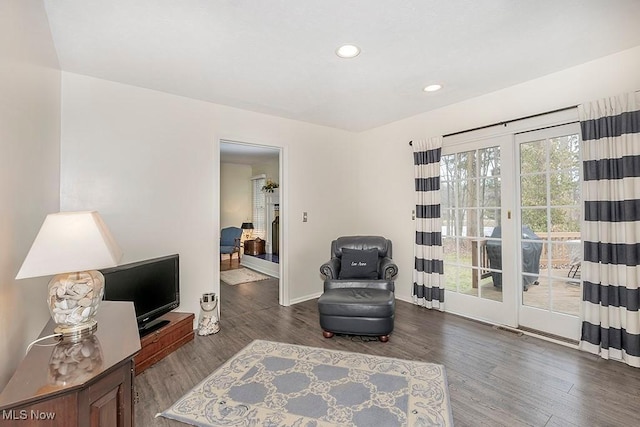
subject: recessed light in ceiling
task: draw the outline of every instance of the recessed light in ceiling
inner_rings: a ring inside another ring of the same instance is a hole
[[[349,58],[353,58],[359,55],[360,51],[360,48],[354,45],[347,44],[340,47],[336,50],[336,55],[342,58],[348,59]]]
[[[434,92],[440,90],[442,87],[442,85],[438,84],[433,84],[425,87],[424,87],[423,91],[428,92]]]

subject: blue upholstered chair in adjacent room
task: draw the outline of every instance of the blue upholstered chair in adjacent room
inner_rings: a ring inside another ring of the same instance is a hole
[[[222,254],[229,254],[230,256],[229,260],[231,264],[234,253],[238,253],[238,260],[240,260],[240,242],[242,233],[242,229],[237,227],[226,227],[221,230],[220,247],[220,261],[222,261]]]

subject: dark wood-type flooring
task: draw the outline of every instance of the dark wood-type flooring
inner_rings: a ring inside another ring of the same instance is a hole
[[[254,339],[261,339],[443,364],[446,368],[455,426],[640,426],[640,370],[614,361],[607,361],[590,354],[528,336],[516,334],[449,314],[428,310],[398,300],[395,328],[388,344],[338,335],[331,339],[323,338],[318,322],[317,299],[287,307],[278,306],[278,283],[276,279],[233,286],[221,284],[221,331],[217,334],[195,339],[138,376],[135,381],[136,392],[135,419],[137,426],[184,426],[184,424],[153,416],[165,409]],[[229,260],[220,263],[223,269],[229,268]],[[237,260],[231,266],[237,268]]]

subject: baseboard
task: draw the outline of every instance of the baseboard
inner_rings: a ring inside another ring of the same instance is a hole
[[[399,296],[396,292],[395,298],[397,299],[395,300],[400,300],[409,303],[413,303],[413,301],[411,297],[407,298],[403,296]]]
[[[292,305],[304,302],[310,300],[318,298],[322,295],[322,292],[318,292],[313,294],[293,299],[290,299],[290,305]]]

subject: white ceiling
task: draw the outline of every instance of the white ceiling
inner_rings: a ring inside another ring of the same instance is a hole
[[[640,0],[321,0],[134,0],[44,0],[62,70],[288,118],[355,131],[361,131],[496,90],[640,45]],[[343,43],[356,43],[363,51],[357,58],[344,60],[333,53]],[[445,85],[441,91],[429,94],[422,91],[423,86],[436,82]]]

